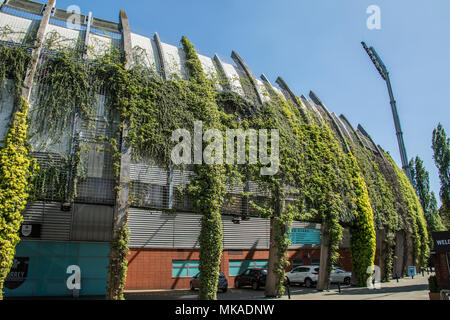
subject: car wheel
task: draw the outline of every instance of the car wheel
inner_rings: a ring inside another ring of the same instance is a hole
[[[310,288],[312,287],[312,282],[310,278],[306,278],[305,281],[305,287]]]
[[[240,286],[239,280],[235,280],[235,288],[238,288],[239,290]]]
[[[344,284],[346,285],[350,285],[351,283],[351,278],[350,277],[346,277],[344,280]]]
[[[259,289],[259,285],[257,281],[253,281],[252,285],[252,289],[254,290],[258,290]]]
[[[192,282],[190,282],[190,290],[194,291],[195,290],[194,286]]]

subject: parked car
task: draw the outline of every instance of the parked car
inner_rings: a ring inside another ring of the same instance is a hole
[[[287,280],[288,284],[304,284],[305,286],[309,288],[318,282],[319,268],[318,266],[300,266],[295,268],[291,271],[286,273]]]
[[[266,283],[267,270],[263,269],[248,269],[239,275],[235,277],[235,288],[240,288],[246,286],[250,286],[255,290],[259,289],[260,287],[264,287]]]
[[[350,285],[352,273],[350,272],[348,272],[340,268],[335,267],[333,271],[332,271],[330,275],[331,281],[333,283],[343,283],[346,285]]]
[[[228,287],[228,283],[227,279],[223,273],[220,273],[219,277],[218,288],[220,290],[223,292],[227,292]],[[199,273],[193,277],[192,278],[190,281],[190,289],[193,290],[200,287],[200,273]]]

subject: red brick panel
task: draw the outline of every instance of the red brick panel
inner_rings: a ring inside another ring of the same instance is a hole
[[[189,288],[190,278],[172,278],[172,260],[199,260],[199,250],[140,249],[130,249],[130,253],[127,257],[128,261],[128,269],[125,290],[179,289],[185,289]],[[229,277],[229,260],[268,260],[269,254],[269,250],[224,250],[220,268],[227,278],[229,283],[229,287],[234,287],[234,277]],[[293,259],[302,259],[305,265],[311,264],[312,258],[320,258],[320,249],[301,249],[299,250],[289,250],[287,254],[290,261]],[[347,270],[351,271],[350,255],[348,249],[340,249],[341,258],[338,265]],[[287,271],[292,269],[288,266]]]

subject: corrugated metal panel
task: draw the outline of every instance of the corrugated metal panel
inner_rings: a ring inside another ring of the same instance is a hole
[[[67,212],[61,211],[61,204],[54,202],[33,202],[28,205],[24,213],[24,222],[36,222],[42,224],[41,233],[41,240],[46,240],[63,241],[70,240],[71,225],[72,217],[72,212]]]
[[[173,186],[176,187],[180,186],[184,187],[189,184],[192,178],[195,174],[193,171],[189,170],[182,170],[184,171],[178,170],[173,170]]]
[[[113,207],[109,206],[90,205],[82,204],[74,204],[73,209],[72,240],[85,241],[100,241],[107,242],[111,240],[113,219]]]
[[[200,233],[201,227],[201,215],[189,214],[184,213],[180,213],[175,215],[174,228],[174,248],[199,248],[199,244],[198,239]]]
[[[247,249],[251,248],[258,249],[269,249],[270,223],[268,219],[256,218],[252,218],[247,221],[240,221],[240,224],[234,224],[232,221],[232,217],[224,216],[222,218],[223,223],[224,237],[223,241],[225,249]]]
[[[168,179],[168,171],[161,168],[157,166],[144,164],[146,163],[138,162],[138,163],[133,161],[130,165],[130,179],[132,180],[150,184],[167,185]]]
[[[165,214],[159,211],[152,211],[143,209],[129,208],[128,224],[130,231],[130,247],[149,248],[151,247],[156,248],[173,248],[174,241],[173,236],[175,216]]]

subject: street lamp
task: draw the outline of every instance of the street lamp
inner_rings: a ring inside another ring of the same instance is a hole
[[[381,76],[386,82],[390,98],[390,103],[393,115],[397,138],[402,163],[402,167],[405,173],[409,179],[411,183],[413,183],[410,169],[407,155],[402,132],[400,121],[393,93],[392,87],[390,82],[389,73],[386,67],[381,59],[378,55],[373,47],[368,48],[364,41],[362,45],[372,61]]]

